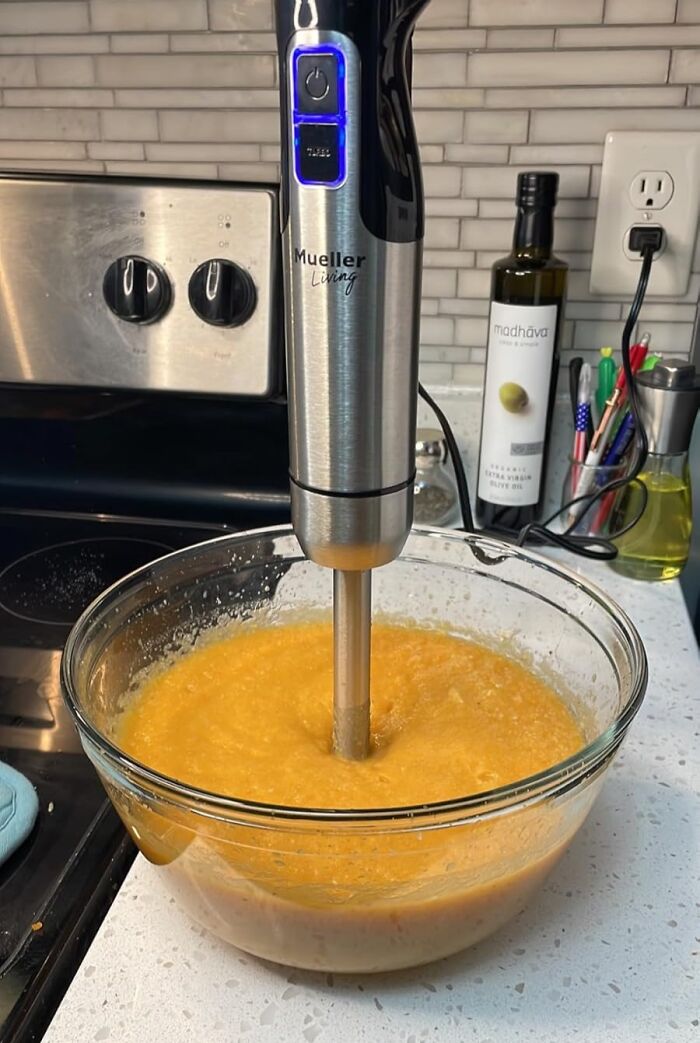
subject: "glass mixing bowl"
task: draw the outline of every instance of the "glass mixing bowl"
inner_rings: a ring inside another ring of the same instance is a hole
[[[146,858],[161,867],[162,877],[184,910],[222,938],[257,956],[298,967],[347,972],[382,971],[425,963],[463,949],[491,933],[519,911],[561,855],[590,810],[608,768],[643,698],[648,673],[641,640],[627,617],[603,593],[553,562],[483,537],[429,529],[413,530],[399,559],[373,573],[375,615],[446,628],[521,658],[556,687],[581,722],[588,743],[574,756],[541,773],[510,785],[439,804],[357,811],[273,806],[202,791],[159,774],[124,754],[115,739],[119,717],[151,663],[186,652],[213,631],[236,620],[276,625],[292,614],[330,612],[331,572],[306,561],[290,528],[284,527],[227,536],[171,554],[134,572],[104,592],[81,616],[67,642],[61,669],[65,693],[84,747],[127,829]]]

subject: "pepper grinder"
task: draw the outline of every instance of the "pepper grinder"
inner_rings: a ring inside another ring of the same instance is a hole
[[[658,362],[654,369],[637,374],[636,383],[641,418],[648,438],[649,452],[639,479],[646,487],[648,498],[644,513],[631,530],[616,540],[619,555],[611,564],[616,571],[635,579],[648,580],[670,579],[679,575],[688,560],[692,527],[692,503],[688,456],[693,427],[700,403],[700,385],[693,365],[684,360],[665,359]],[[642,493],[637,483],[632,483],[623,490],[616,512],[615,528],[621,528],[637,514],[641,506]]]

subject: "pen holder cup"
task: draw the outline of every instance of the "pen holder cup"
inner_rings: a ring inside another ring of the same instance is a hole
[[[579,463],[570,458],[567,472],[564,480],[561,503],[563,507],[572,500],[581,482],[592,498],[598,490],[607,484],[625,476],[627,469],[627,462],[623,461],[615,465],[604,465],[591,466]],[[587,502],[583,501],[571,509],[579,519],[572,533],[576,535],[593,536],[607,536],[615,504],[619,491],[614,491],[603,496],[587,509]],[[568,529],[572,518],[571,512],[565,512],[561,514],[560,524],[563,532]]]

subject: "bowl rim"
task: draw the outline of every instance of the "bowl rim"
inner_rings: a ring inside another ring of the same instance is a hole
[[[495,554],[494,564],[506,557],[516,557],[582,590],[613,619],[627,652],[632,674],[630,694],[618,715],[607,727],[573,755],[544,770],[503,786],[444,801],[387,807],[335,809],[293,806],[243,799],[204,790],[156,771],[124,752],[94,725],[82,709],[73,681],[73,663],[92,617],[104,610],[114,598],[142,582],[154,566],[161,566],[175,558],[185,561],[211,545],[227,543],[233,547],[263,537],[297,539],[291,523],[233,532],[175,550],[143,565],[111,584],[86,607],[71,629],[62,654],[60,669],[62,693],[84,745],[86,739],[118,771],[156,788],[159,800],[167,794],[168,802],[217,819],[224,812],[243,817],[247,825],[252,818],[266,820],[268,825],[335,822],[349,824],[396,823],[416,829],[425,828],[423,820],[447,817],[466,812],[465,818],[489,818],[516,805],[521,807],[570,790],[581,781],[596,774],[621,743],[644,698],[648,680],[648,663],[641,637],[626,612],[596,584],[550,558],[483,534],[421,525],[413,526],[409,536],[416,535],[469,546],[478,563],[481,552]],[[299,546],[299,559],[305,558]]]

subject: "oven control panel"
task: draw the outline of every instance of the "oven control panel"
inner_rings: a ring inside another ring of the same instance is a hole
[[[277,187],[90,177],[18,176],[0,176],[1,277],[0,282],[0,382],[28,384],[171,391],[267,398],[276,396],[282,388],[283,354]]]

